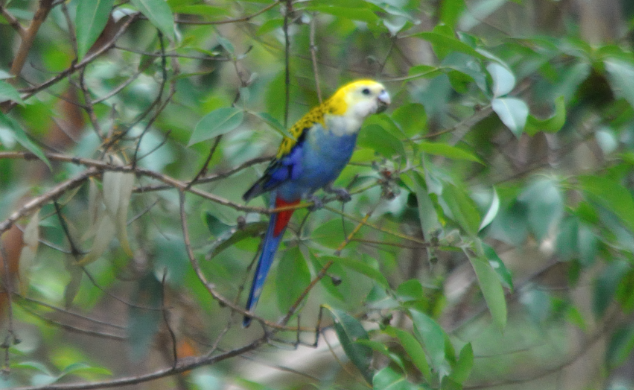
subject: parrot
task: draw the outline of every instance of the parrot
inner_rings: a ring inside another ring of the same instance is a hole
[[[339,175],[350,159],[356,143],[357,136],[363,122],[369,115],[385,111],[391,102],[389,93],[381,83],[370,79],[362,79],[343,85],[329,98],[319,105],[313,108],[291,127],[289,132],[292,136],[283,139],[276,155],[265,170],[262,176],[244,193],[243,198],[245,202],[266,192],[271,192],[270,208],[277,208],[298,205],[302,198],[313,200],[317,206],[321,203],[312,193],[322,188],[328,192],[335,193],[344,201],[350,200],[350,195],[343,189],[335,189],[331,187],[332,183]],[[267,230],[263,239],[262,247],[245,309],[253,313],[280,242],[294,210],[290,209],[271,214]],[[252,318],[247,315],[243,321],[243,327],[249,327]]]

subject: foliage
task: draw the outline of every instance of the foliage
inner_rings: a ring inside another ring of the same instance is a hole
[[[137,384],[186,388],[296,388],[455,389],[513,384],[523,388],[551,388],[608,387],[620,382],[618,368],[632,359],[634,329],[628,319],[634,308],[634,207],[632,169],[634,162],[634,59],[631,29],[618,43],[590,40],[570,14],[561,32],[545,34],[525,15],[550,1],[377,0],[241,1],[154,0],[36,1],[0,1],[0,136],[0,223],[3,290],[0,301],[6,335],[3,386],[109,387]],[[296,213],[249,329],[240,328],[245,290],[269,212],[266,198],[245,205],[239,197],[262,172],[290,124],[341,84],[363,76],[383,81],[394,98],[390,111],[367,119],[351,161],[335,184],[351,191],[353,201],[343,204],[326,195],[324,208],[312,212],[307,201]],[[605,340],[606,356],[585,353]],[[268,372],[283,373],[275,385]],[[516,27],[504,15],[523,21]]]

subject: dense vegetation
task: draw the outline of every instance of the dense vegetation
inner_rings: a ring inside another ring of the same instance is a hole
[[[0,257],[4,387],[74,389],[136,385],[143,388],[252,389],[471,389],[476,388],[535,389],[632,388],[634,289],[634,98],[633,7],[629,1],[533,0],[282,0],[138,0],[122,1],[0,0]],[[367,119],[351,162],[335,184],[351,191],[353,201],[343,204],[325,193],[325,207],[312,212],[307,201],[294,215],[250,328],[240,327],[245,297],[270,209],[264,196],[245,204],[240,196],[263,171],[290,124],[344,83],[361,77],[383,81],[394,99],[388,112]]]

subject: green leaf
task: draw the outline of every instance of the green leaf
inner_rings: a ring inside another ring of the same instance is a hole
[[[633,234],[634,232],[634,200],[631,193],[619,183],[608,178],[597,176],[579,176],[578,179],[579,184],[583,191],[593,200],[605,207],[616,215]]]
[[[449,70],[450,69],[455,71],[447,73],[453,86],[458,92],[468,93],[468,85],[472,79],[482,91],[488,92],[487,78],[479,60],[463,53],[453,52],[448,54],[442,62],[443,69]]]
[[[29,139],[27,135],[21,127],[16,121],[11,118],[0,112],[0,128],[4,128],[10,132],[18,143],[19,143],[24,147],[31,152],[41,160],[52,170],[51,164],[44,154],[41,149],[37,146]]]
[[[626,326],[615,331],[611,336],[606,353],[606,362],[610,370],[617,368],[627,361],[631,357],[632,351],[634,348],[634,327],[630,326]]]
[[[204,213],[204,220],[206,225],[210,232],[214,237],[218,237],[223,235],[233,227],[225,223],[208,211]]]
[[[411,171],[409,175],[413,179],[416,195],[417,203],[420,223],[425,238],[429,240],[435,232],[441,229],[441,226],[437,214],[426,186],[425,179],[421,176],[419,172]]]
[[[444,58],[446,54],[451,51],[456,51],[481,59],[485,59],[485,57],[470,46],[453,37],[435,32],[420,32],[422,33],[413,34],[412,37],[420,38],[429,42],[432,44],[436,53],[440,58]]]
[[[615,58],[607,58],[604,62],[611,88],[617,95],[623,97],[634,107],[634,64],[633,62]]]
[[[35,370],[50,376],[54,376],[52,372],[43,364],[39,362],[35,361],[25,361],[17,363],[13,363],[9,366],[12,368],[18,369],[16,368],[25,369],[30,369]]]
[[[487,66],[487,70],[492,77],[493,83],[492,90],[494,97],[498,97],[503,96],[507,94],[512,91],[515,86],[516,81],[515,77],[511,71],[506,67],[500,64],[496,63],[492,63]]]
[[[555,111],[551,117],[542,120],[538,119],[531,115],[529,115],[526,125],[525,131],[528,135],[532,136],[539,132],[556,133],[563,127],[566,121],[566,112],[565,99],[563,94],[555,99]]]
[[[399,106],[392,114],[392,117],[398,124],[405,135],[409,137],[425,134],[427,130],[427,117],[424,106],[419,103],[410,103]]]
[[[85,363],[77,362],[78,363],[73,363],[69,365],[64,368],[58,378],[68,375],[95,374],[108,375],[112,375],[111,371],[103,367],[99,367],[91,366]]]
[[[493,109],[504,124],[518,137],[520,136],[524,129],[529,113],[528,107],[525,102],[519,99],[507,97],[508,98],[494,98],[491,103]]]
[[[459,355],[458,362],[454,366],[449,377],[458,383],[464,383],[468,378],[470,374],[473,367],[474,360],[474,356],[473,349],[471,343],[467,343],[462,349]]]
[[[90,1],[80,1],[77,6],[76,19],[75,17],[78,52],[78,60],[81,60],[96,41],[106,25],[115,0],[92,0]]]
[[[494,220],[498,213],[500,208],[500,200],[497,192],[495,188],[493,188],[493,195],[492,199],[491,204],[487,212],[483,218],[480,224],[478,231],[480,231],[490,224]]]
[[[558,185],[557,181],[550,179],[539,179],[530,184],[528,188],[519,195],[517,199],[528,206],[528,224],[536,238],[539,242],[544,239],[554,225],[560,221],[564,212],[564,200]]]
[[[203,117],[196,125],[189,142],[188,146],[225,134],[236,128],[242,123],[244,114],[242,110],[231,107],[225,107],[214,110]]]
[[[152,24],[156,27],[166,36],[173,41],[175,40],[174,19],[172,12],[168,4],[163,0],[131,0],[132,4],[146,17],[149,19]]]
[[[445,24],[451,27],[452,29],[455,28],[457,23],[466,7],[465,0],[443,0],[440,9],[440,20]]]
[[[242,229],[232,228],[219,236],[212,244],[212,247],[207,257],[211,259],[227,248],[232,246],[245,239],[259,236],[263,232],[265,232],[268,226],[268,222],[264,221],[246,224]]]
[[[4,81],[0,81],[0,102],[7,101],[13,101],[21,105],[26,105],[20,96],[18,91],[10,84]]]
[[[372,267],[364,262],[347,258],[336,256],[322,256],[318,258],[322,261],[332,261],[335,263],[360,273],[370,278],[380,284],[384,288],[389,288],[389,284],[387,280],[381,271]],[[342,223],[339,221],[340,225]]]
[[[310,272],[300,248],[296,246],[287,250],[278,264],[276,279],[278,306],[282,312],[286,312],[299,297],[304,290],[309,284],[311,279]]]
[[[335,322],[334,327],[342,347],[344,351],[350,360],[360,371],[368,383],[372,383],[372,375],[370,366],[372,358],[372,348],[355,342],[358,340],[369,340],[369,336],[359,321],[342,311],[333,308],[328,305],[323,306],[330,311]]]
[[[411,279],[402,283],[397,287],[396,294],[398,299],[403,302],[423,300],[425,299],[423,288],[421,282],[417,279]]]
[[[484,254],[491,265],[497,274],[503,284],[512,291],[514,287],[511,273],[506,267],[503,261],[499,257],[493,248],[487,244],[483,243],[482,244]]]
[[[408,79],[425,78],[429,79],[434,78],[442,74],[443,74],[443,69],[438,67],[427,65],[416,65],[409,68],[408,73]]]
[[[472,199],[468,196],[466,192],[451,184],[447,183],[443,189],[442,198],[445,202],[450,210],[454,220],[470,235],[474,235],[477,233],[480,222],[480,215]]]
[[[409,311],[414,324],[414,327],[422,342],[434,368],[439,369],[445,360],[445,333],[438,323],[422,311],[412,308]]]
[[[373,124],[366,126],[361,130],[357,141],[359,146],[369,148],[374,150],[385,157],[390,158],[396,155],[406,156],[406,153],[402,141],[401,141],[382,127],[376,124]]]
[[[604,269],[602,271],[596,281],[595,288],[595,293],[593,297],[593,308],[594,314],[598,317],[602,317],[612,302],[620,282],[630,269],[629,264],[625,261],[616,261],[611,263]]]
[[[501,332],[505,327],[507,319],[507,309],[504,291],[497,273],[493,268],[488,260],[484,258],[472,256],[466,251],[468,257],[475,271],[479,285],[493,319],[493,322]]]
[[[336,249],[347,236],[347,233],[354,229],[354,225],[347,220],[343,224],[341,220],[333,219],[322,224],[312,231],[311,236],[311,241],[332,249]]]
[[[282,136],[293,139],[295,138],[278,120],[271,115],[265,112],[256,114],[256,115]]]
[[[386,329],[386,333],[397,338],[411,359],[413,363],[423,376],[428,383],[432,383],[432,373],[423,348],[420,342],[411,334],[401,329],[400,329],[389,326]]]
[[[421,142],[418,146],[420,150],[426,153],[434,155],[438,155],[446,157],[451,159],[472,161],[477,162],[484,165],[484,163],[475,155],[469,151],[444,143],[436,142]]]
[[[420,390],[422,387],[409,382],[403,373],[396,372],[391,366],[387,366],[376,373],[372,379],[372,388],[375,390]]]

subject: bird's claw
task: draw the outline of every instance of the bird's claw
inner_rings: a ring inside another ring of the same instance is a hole
[[[315,211],[319,209],[323,208],[324,204],[322,198],[320,198],[316,196],[312,195],[309,199],[312,203],[313,201],[313,205],[309,207],[310,212],[311,211]]]
[[[348,202],[351,200],[351,196],[347,190],[343,188],[333,188],[329,186],[325,188],[326,192],[335,194],[338,200],[339,200],[344,203]]]

